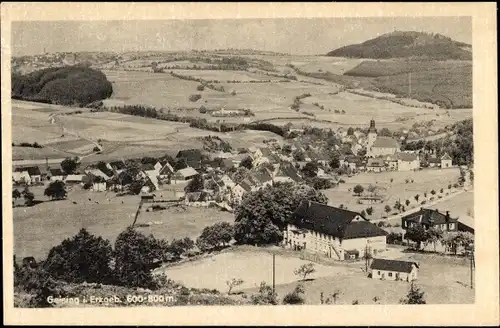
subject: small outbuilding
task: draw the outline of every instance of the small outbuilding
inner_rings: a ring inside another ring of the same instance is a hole
[[[410,282],[417,279],[419,266],[417,262],[385,259],[373,259],[370,267],[371,271],[371,279],[390,280],[394,280],[405,281]]]

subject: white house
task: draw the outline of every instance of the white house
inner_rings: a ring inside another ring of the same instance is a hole
[[[407,171],[416,170],[420,168],[420,160],[418,155],[413,153],[403,153],[401,152],[396,154],[397,160],[397,165],[398,171]]]
[[[452,167],[452,159],[449,154],[445,153],[441,158],[441,168],[448,168]]]
[[[373,259],[370,267],[372,279],[391,280],[396,280],[410,282],[418,278],[418,274],[419,264],[416,262],[405,261],[385,259]]]
[[[366,171],[369,172],[381,172],[386,170],[384,160],[381,158],[369,158],[366,165]]]
[[[374,255],[386,251],[386,238],[387,232],[370,222],[359,213],[346,210],[311,201],[302,201],[299,206],[292,215],[291,220],[284,234],[284,246],[296,250],[304,250],[316,253],[320,253],[332,258],[339,260],[353,260],[364,257],[365,252]]]
[[[31,179],[29,174],[28,171],[23,171],[19,172],[12,172],[12,181],[16,183],[31,185]]]
[[[246,181],[242,181],[234,186],[231,190],[231,198],[234,203],[240,203],[245,193],[253,191],[252,190],[252,188]]]
[[[184,181],[189,180],[195,177],[198,173],[194,168],[190,167],[186,167],[186,168],[178,170],[178,171],[174,173],[172,177],[173,183],[175,183],[178,181]]]

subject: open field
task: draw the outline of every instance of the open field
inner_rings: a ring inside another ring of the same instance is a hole
[[[444,209],[449,211],[452,217],[470,216],[474,217],[474,192],[464,192],[448,200],[443,201],[443,202],[429,208]]]
[[[232,278],[241,278],[245,282],[232,291],[236,293],[243,292],[249,295],[257,292],[259,284],[263,281],[272,286],[272,253],[276,253],[276,290],[280,300],[299,283],[299,278],[292,272],[302,264],[310,262],[299,258],[299,253],[275,247],[267,249],[248,246],[243,248],[235,248],[210,257],[166,268],[158,269],[158,272],[165,272],[169,278],[183,283],[188,287],[217,289],[222,292],[227,292],[226,281]],[[404,282],[372,280],[360,269],[365,267],[363,261],[353,263],[315,264],[316,272],[309,276],[307,281],[303,282],[305,289],[306,304],[320,304],[320,293],[324,292],[326,298],[337,290],[341,293],[336,304],[350,304],[357,299],[362,304],[374,304],[373,297],[378,296],[380,304],[397,304],[406,294],[409,288],[409,284]],[[402,248],[395,249],[389,248],[392,258],[397,258],[418,261],[420,265],[418,284],[425,293],[425,298],[429,304],[439,304],[472,303],[474,299],[474,291],[467,286],[469,282],[469,271],[467,259],[443,257],[427,254],[423,255],[401,252]],[[205,273],[203,279],[198,278],[201,271]],[[448,269],[453,266],[453,270]]]
[[[367,217],[370,219],[378,219],[383,216],[389,216],[397,211],[392,208],[398,199],[406,208],[405,200],[410,200],[410,207],[415,207],[426,206],[419,203],[425,200],[424,193],[427,192],[427,203],[431,197],[437,199],[442,187],[444,190],[443,197],[448,191],[448,185],[456,183],[460,175],[458,167],[450,169],[431,169],[416,171],[401,172],[397,171],[391,172],[371,173],[367,172],[358,174],[352,177],[340,177],[346,181],[335,188],[323,191],[329,200],[329,204],[333,206],[339,206],[342,204],[350,210],[357,211],[361,211],[371,206],[374,210],[372,215]],[[357,204],[359,197],[355,196],[352,190],[357,184],[362,185],[365,189],[364,195],[370,195],[366,190],[370,183],[378,188],[377,194],[384,198],[384,202],[377,204]],[[391,206],[391,212],[388,214],[383,210],[386,205]],[[437,206],[442,212],[448,209],[442,204],[438,204]],[[416,194],[420,195],[418,204],[414,198]],[[413,179],[414,183],[405,183],[406,179]],[[436,196],[431,196],[431,190],[436,190]],[[392,184],[389,179],[393,179]],[[351,192],[347,191],[351,188]]]
[[[364,263],[359,262],[357,267],[332,277],[323,277],[304,283],[306,304],[320,304],[320,293],[323,292],[325,299],[336,291],[341,291],[337,304],[349,305],[356,300],[361,304],[377,304],[372,299],[377,296],[380,300],[378,304],[398,304],[400,299],[406,295],[409,289],[409,284],[405,282],[375,280],[368,278],[366,274],[360,270]],[[474,302],[474,290],[469,287],[469,274],[468,259],[447,258],[428,254],[423,255],[417,254],[406,254],[400,259],[415,260],[420,263],[419,275],[416,284],[424,291],[427,304],[469,304]],[[278,285],[276,291],[282,297],[295,288],[297,282],[286,285]],[[255,289],[247,292],[255,293]]]
[[[252,252],[239,251],[237,252],[226,252],[219,254],[193,262],[182,264],[164,269],[168,277],[174,280],[181,282],[189,287],[217,289],[223,292],[227,291],[226,281],[232,278],[240,278],[245,281],[242,285],[234,289],[234,292],[246,289],[257,288],[263,280],[270,285],[272,284],[272,255],[266,252],[250,251]],[[277,270],[275,278],[277,285],[291,283],[297,279],[293,272],[297,268],[301,265],[309,262],[298,258],[288,257],[277,255],[275,261]],[[315,265],[316,271],[315,276],[319,277],[335,275],[340,271],[337,267],[322,265]],[[205,273],[200,277],[200,272]]]
[[[21,147],[13,146],[12,149],[12,159],[13,161],[25,159],[36,158],[42,159],[49,158],[59,158],[67,156],[68,154],[64,152],[51,149],[46,147],[42,148]]]
[[[256,74],[245,71],[221,70],[188,70],[176,69],[171,72],[184,76],[188,76],[196,78],[200,78],[204,80],[209,80],[222,82],[233,81],[243,82],[256,81],[265,81],[269,80],[272,82],[282,80],[284,79],[271,76]]]
[[[68,200],[45,202],[32,207],[19,207],[13,209],[14,239],[14,252],[17,257],[34,256],[37,260],[42,259],[47,255],[50,248],[58,244],[64,239],[73,236],[82,228],[86,228],[89,232],[114,242],[119,233],[132,223],[140,200],[140,196],[130,196],[116,197],[114,193],[86,191],[77,186],[69,193]],[[227,212],[221,212],[215,209],[203,209],[188,207],[185,212],[172,209],[157,212],[145,212],[146,204],[138,219],[138,223],[145,223],[157,221],[163,223],[145,228],[137,228],[147,235],[152,233],[155,237],[170,240],[177,238],[190,237],[197,238],[205,226],[221,221],[234,222],[234,216]],[[49,200],[43,195],[44,187],[33,187],[29,189],[34,193],[37,200]],[[162,199],[172,198],[173,191],[158,192],[158,197],[163,194]],[[78,204],[72,204],[73,200]]]

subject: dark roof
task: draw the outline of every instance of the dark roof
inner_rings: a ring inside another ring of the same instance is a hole
[[[125,167],[125,163],[122,161],[112,161],[114,162],[110,162],[109,165],[113,168],[117,170],[124,169]]]
[[[298,182],[302,181],[302,179],[298,173],[297,169],[291,165],[281,165],[278,174],[278,176],[282,176],[291,178],[293,181]]]
[[[417,160],[418,158],[419,157],[415,154],[413,153],[409,153],[399,152],[401,153],[396,153],[396,158],[399,160],[407,162],[411,162]]]
[[[211,163],[211,164],[213,167],[226,168],[230,168],[234,166],[233,162],[231,159],[215,158]]]
[[[263,171],[259,171],[252,174],[253,178],[262,184],[264,183],[272,180],[272,176],[269,174],[267,170]]]
[[[398,142],[394,139],[389,137],[382,137],[378,136],[375,141],[372,147],[385,148],[398,148],[399,146]]]
[[[30,176],[37,175],[41,175],[41,174],[40,170],[38,166],[33,166],[29,167],[19,167],[15,169],[15,172],[20,172],[27,171]]]
[[[380,259],[373,259],[372,263],[370,267],[372,269],[379,270],[392,271],[410,273],[412,270],[413,265],[419,266],[416,262],[402,261],[398,260]]]
[[[201,150],[197,149],[188,149],[186,150],[182,150],[178,152],[176,158],[184,158],[188,161],[201,161],[202,157],[202,155]]]
[[[430,157],[428,160],[429,163],[439,163],[442,161],[438,158],[434,157]]]
[[[453,218],[449,217],[449,214],[440,213],[437,209],[420,209],[419,211],[408,215],[401,218],[404,221],[409,221],[427,225],[432,226],[436,224],[444,224],[449,222],[453,222],[457,221],[457,218]],[[447,214],[448,216],[448,221],[447,218]]]
[[[359,213],[326,205],[320,203],[309,201],[302,201],[299,206],[292,215],[291,222],[296,226],[300,228],[304,228],[340,238],[344,239],[348,239],[372,236],[383,236],[388,234],[384,230],[369,222],[364,218]],[[364,220],[352,222],[357,216]]]
[[[144,171],[150,171],[155,170],[154,164],[146,163],[148,164],[143,164],[141,165],[141,169]]]
[[[388,234],[386,231],[380,228],[374,224],[367,221],[356,221],[354,222],[350,222],[345,231],[343,239],[350,239],[368,237],[384,236]]]
[[[251,182],[246,179],[242,181],[239,184],[245,191],[250,192],[252,188],[251,187]]]
[[[51,175],[54,176],[62,176],[66,174],[60,169],[58,168],[54,169],[51,169],[49,170]]]

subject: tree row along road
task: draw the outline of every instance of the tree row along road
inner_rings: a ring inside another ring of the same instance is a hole
[[[418,212],[422,207],[429,207],[433,206],[442,202],[453,198],[456,196],[469,191],[469,187],[472,187],[469,176],[469,172],[467,172],[465,176],[467,181],[464,183],[464,187],[449,195],[441,198],[437,198],[435,201],[427,203],[423,205],[413,208],[401,213],[385,218],[370,220],[370,222],[374,222],[387,221],[392,220],[399,219],[410,214]]]

